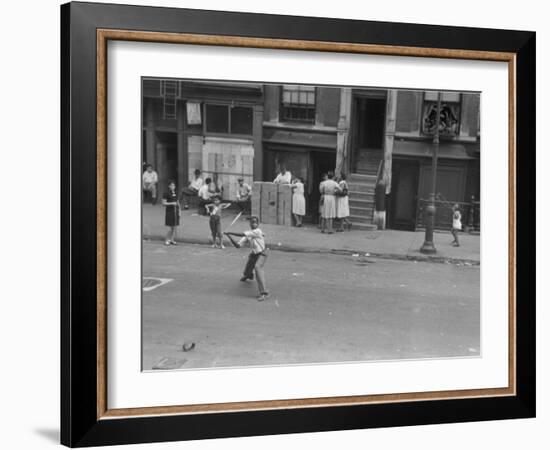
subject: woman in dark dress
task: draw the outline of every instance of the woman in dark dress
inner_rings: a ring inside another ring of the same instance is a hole
[[[165,206],[165,224],[169,229],[165,241],[165,245],[177,245],[175,239],[177,226],[179,226],[180,212],[180,208],[176,191],[176,185],[174,181],[170,181],[168,185],[168,191],[163,196],[162,204]]]

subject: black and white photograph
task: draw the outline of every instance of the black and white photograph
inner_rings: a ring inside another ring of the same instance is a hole
[[[135,179],[142,192],[142,371],[149,371],[360,362],[440,358],[477,358],[482,354],[480,322],[480,110],[481,92],[377,87],[295,84],[142,77],[142,165]]]

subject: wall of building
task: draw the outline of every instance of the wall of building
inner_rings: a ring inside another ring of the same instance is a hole
[[[153,165],[159,174],[159,190],[165,190],[169,179],[176,178],[179,189],[187,185],[196,169],[202,170],[204,178],[210,177],[216,180],[218,187],[222,190],[224,199],[234,199],[238,176],[242,176],[247,183],[252,183],[254,177],[261,178],[263,160],[262,155],[262,126],[264,113],[260,88],[249,88],[237,85],[232,96],[230,86],[221,87],[204,84],[197,87],[183,84],[178,88],[179,96],[176,101],[176,118],[165,118],[159,80],[144,80],[143,92],[146,96],[143,100],[143,146],[142,151],[145,161]],[[250,107],[252,112],[252,131],[250,135],[238,135],[208,132],[205,126],[205,103],[212,103],[237,106],[241,105]],[[187,101],[200,102],[200,123],[189,124],[187,113]],[[241,103],[239,96],[244,97]]]

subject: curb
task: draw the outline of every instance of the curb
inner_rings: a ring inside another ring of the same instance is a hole
[[[336,249],[305,247],[295,246],[291,247],[283,245],[276,245],[268,243],[268,248],[273,251],[280,251],[292,253],[330,254],[349,256],[357,255],[357,257],[365,257],[394,260],[421,262],[439,263],[448,264],[480,266],[480,261],[476,260],[450,257],[408,254],[382,253],[375,253],[363,250]],[[178,241],[182,243],[201,245],[211,245],[210,239],[194,238],[185,238]],[[144,236],[143,241],[164,241],[164,236]]]

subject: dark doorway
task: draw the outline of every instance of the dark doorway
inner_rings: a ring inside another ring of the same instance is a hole
[[[399,160],[394,160],[392,170],[392,186],[390,198],[389,213],[389,227],[395,229],[414,231],[416,223],[417,202],[419,170],[419,165],[417,161]]]
[[[177,138],[177,133],[173,132],[156,132],[156,165],[155,170],[158,172],[159,182],[158,186],[160,195],[167,191],[168,182],[173,179],[177,184],[178,176]],[[181,186],[177,186],[177,190],[181,190]]]
[[[354,148],[352,160],[352,172],[372,175],[376,175],[377,169],[383,153],[386,115],[386,105],[387,101],[385,95],[378,94],[375,96],[356,96],[354,103],[355,120],[354,125]]]

